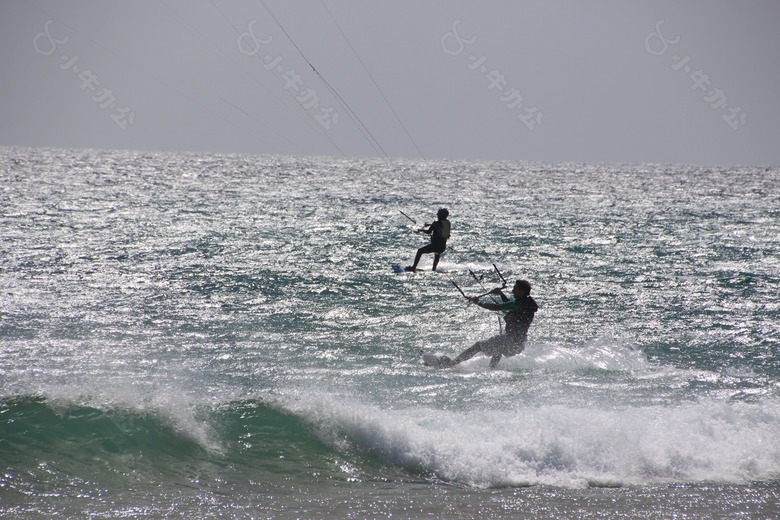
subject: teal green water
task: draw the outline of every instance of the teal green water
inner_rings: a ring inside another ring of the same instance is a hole
[[[7,517],[350,518],[670,518],[776,518],[780,476],[780,307],[776,297],[780,283],[780,180],[776,169],[646,165],[541,164],[433,161],[401,162],[395,167],[372,160],[17,149],[0,149],[0,440],[0,511]],[[466,303],[451,281],[474,295],[500,284],[494,262],[507,279],[528,278],[539,306],[526,351],[491,370],[480,356],[451,370],[428,370],[416,356],[420,349],[452,355],[499,331],[495,315]],[[425,239],[399,211],[428,223],[442,205],[449,208],[454,233],[437,273],[393,274],[391,263],[408,264]]]

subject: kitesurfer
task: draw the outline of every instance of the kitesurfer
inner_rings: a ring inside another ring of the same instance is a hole
[[[538,305],[530,295],[531,285],[527,280],[517,280],[512,290],[513,298],[506,297],[501,288],[492,289],[489,294],[500,296],[502,302],[482,302],[479,297],[468,297],[469,301],[489,310],[501,311],[505,313],[504,319],[506,324],[505,333],[493,337],[476,343],[453,359],[443,356],[439,360],[439,367],[451,367],[471,358],[479,352],[491,357],[490,368],[495,368],[503,356],[511,357],[524,351],[528,330],[538,309]]]
[[[434,253],[433,265],[432,270],[436,271],[440,258],[440,255],[445,251],[451,228],[448,218],[449,213],[447,208],[440,208],[437,213],[437,220],[430,224],[427,223],[420,229],[416,232],[421,232],[431,235],[431,243],[418,249],[416,255],[413,265],[405,267],[405,271],[415,272],[422,255],[426,253]]]

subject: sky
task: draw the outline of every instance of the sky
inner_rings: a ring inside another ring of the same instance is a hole
[[[605,163],[681,163],[711,165],[780,165],[780,3],[776,0],[669,0],[647,1],[603,0],[473,1],[451,0],[150,0],[121,1],[3,0],[0,8],[0,146],[23,146],[325,156]]]

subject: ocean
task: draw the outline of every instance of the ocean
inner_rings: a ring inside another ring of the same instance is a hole
[[[295,157],[20,148],[3,147],[0,151],[0,512],[2,518],[197,518],[764,519],[780,519],[780,170],[776,167],[550,163]],[[419,350],[452,356],[500,331],[496,313],[468,303],[451,282],[472,296],[499,286],[505,280],[527,279],[539,308],[524,352],[490,369],[484,355],[445,371],[422,366]],[[427,254],[416,273],[393,273],[390,264],[408,265],[429,237],[413,232],[447,206],[453,234],[436,273]]]

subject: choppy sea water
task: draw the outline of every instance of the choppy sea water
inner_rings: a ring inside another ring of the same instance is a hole
[[[778,518],[780,514],[780,176],[777,168],[646,165],[373,160],[0,148],[0,515],[10,518],[85,517],[110,518]],[[466,303],[452,282],[469,294],[483,293],[501,283],[493,263],[508,280],[527,278],[539,307],[525,352],[490,370],[486,357],[477,357],[449,371],[425,368],[416,355],[420,349],[452,355],[499,331],[495,314]],[[391,263],[408,264],[426,239],[400,211],[421,223],[431,221],[439,207],[449,207],[453,234],[438,273],[393,274]]]

